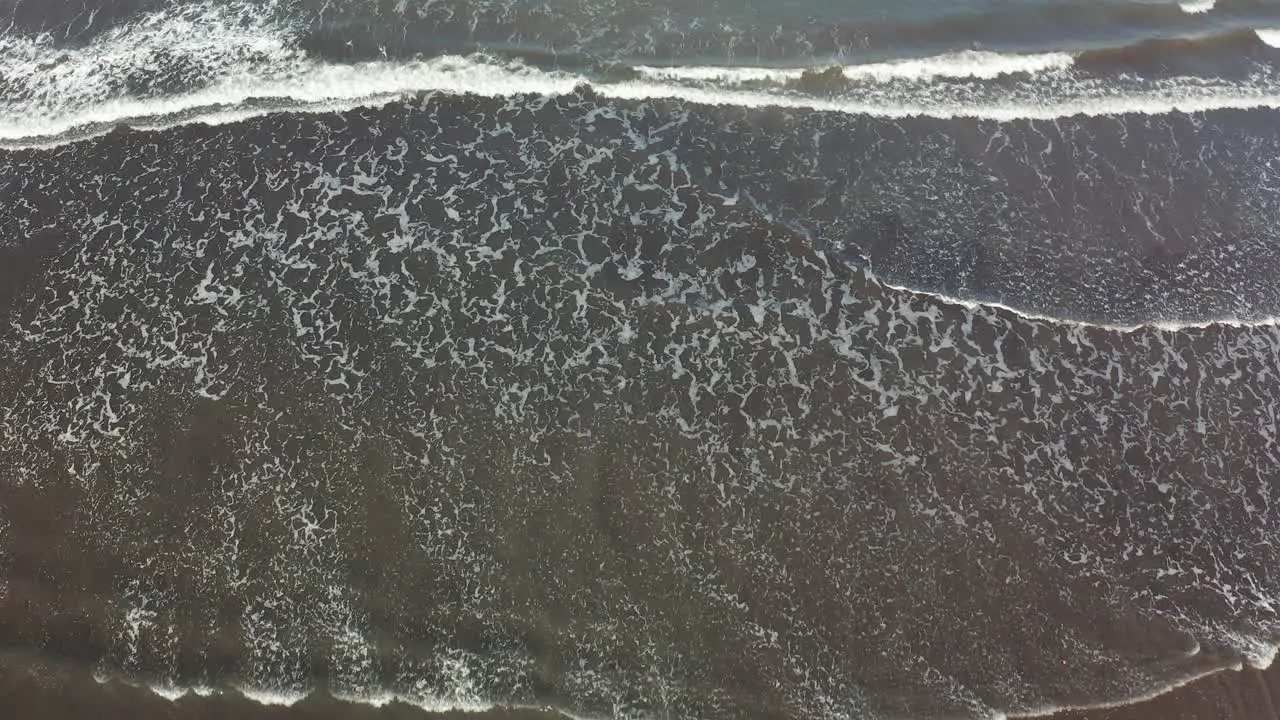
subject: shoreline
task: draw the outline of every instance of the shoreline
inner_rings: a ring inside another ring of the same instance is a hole
[[[128,684],[116,679],[101,681],[85,670],[38,662],[29,668],[15,667],[12,662],[0,662],[0,694],[7,708],[31,720],[48,720],[94,716],[97,720],[162,718],[168,720],[239,718],[249,720],[563,720],[568,716],[552,709],[497,707],[486,710],[455,710],[434,712],[398,699],[382,704],[342,699],[318,691],[290,705],[264,703],[235,690],[204,694],[189,692],[175,698],[148,687]],[[1154,697],[1125,704],[1078,710],[1065,710],[1038,716],[1050,720],[1256,720],[1280,717],[1280,666],[1261,670],[1246,666],[1240,670],[1225,670],[1198,678]]]
[[[1127,704],[1098,709],[1065,711],[1044,716],[1050,720],[1258,720],[1280,717],[1280,665],[1261,670],[1246,666],[1239,670],[1226,670],[1208,675],[1149,699]]]

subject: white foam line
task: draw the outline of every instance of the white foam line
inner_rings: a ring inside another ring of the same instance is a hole
[[[478,714],[504,708],[520,710],[550,710],[570,720],[598,720],[600,719],[576,714],[550,706],[524,705],[506,705],[499,703],[472,701],[465,701],[443,698],[406,696],[390,692],[359,695],[353,694],[333,693],[332,697],[341,701],[381,708],[396,702],[403,703],[433,714],[444,714],[461,712]]]
[[[772,82],[779,83],[799,79],[804,73],[804,69],[790,68],[743,67],[715,66],[673,66],[665,67],[638,65],[632,68],[644,79],[654,81],[667,81],[718,82],[728,84],[742,84],[754,82]]]
[[[195,695],[201,697],[209,697],[217,692],[212,688],[202,686],[185,688],[169,686],[144,686],[152,692],[171,701],[176,701],[188,695]]]
[[[1232,318],[1225,318],[1180,322],[1149,322],[1125,325],[1084,321],[1036,313],[994,301],[978,301],[891,283],[881,280],[868,270],[862,270],[882,285],[897,291],[916,294],[933,298],[943,303],[959,306],[968,310],[983,309],[993,309],[1006,312],[1025,320],[1048,322],[1059,325],[1096,328],[1112,332],[1130,334],[1154,330],[1164,332],[1179,332],[1189,330],[1199,330],[1218,325],[1236,328],[1267,328],[1280,326],[1280,317],[1271,316],[1249,321]]]
[[[145,118],[159,118],[198,111],[195,115],[174,125],[228,116],[242,119],[279,110],[269,107],[259,109],[234,107],[255,99],[282,99],[294,104],[323,104],[327,110],[384,104],[414,91],[433,90],[458,93],[471,92],[492,96],[526,93],[559,94],[570,91],[579,80],[565,73],[549,73],[521,66],[501,65],[451,55],[430,60],[404,63],[373,62],[350,65],[315,64],[298,76],[278,79],[232,78],[196,92],[157,99],[131,99],[107,101],[67,117],[0,118],[0,143],[28,138],[51,138],[87,126],[145,122]]]
[[[1214,8],[1217,0],[1185,0],[1179,3],[1179,7],[1186,13],[1191,14],[1200,14],[1208,12]]]
[[[1050,120],[1073,116],[1108,116],[1124,114],[1165,114],[1179,111],[1188,113],[1224,109],[1280,108],[1280,88],[1233,85],[1193,85],[1183,88],[1170,87],[1145,91],[1137,90],[1121,95],[1082,95],[1058,99],[1037,100],[1032,98],[996,104],[930,97],[884,101],[866,101],[857,96],[829,98],[782,94],[760,91],[668,86],[638,81],[595,87],[602,96],[636,100],[669,98],[710,105],[801,108],[896,119],[905,117],[966,118],[998,120]]]
[[[148,684],[132,680],[126,677],[112,674],[97,670],[91,675],[98,684],[103,685],[117,682],[129,687],[146,690],[167,700],[175,702],[186,696],[211,697],[225,694],[224,690],[207,686],[178,686],[170,684]],[[305,693],[294,693],[237,687],[233,690],[247,699],[260,705],[289,707],[309,696]]]
[[[243,687],[236,687],[235,691],[247,699],[261,705],[268,706],[291,707],[309,696],[308,693],[273,691]],[[155,688],[151,686],[147,687],[154,692]],[[221,695],[223,691],[216,691],[216,694]]]
[[[570,720],[602,720],[596,717],[580,715],[555,707],[524,704],[509,705],[485,702],[461,702],[444,698],[412,697],[389,692],[360,695],[334,693],[330,696],[340,701],[380,708],[396,702],[416,707],[426,712],[440,714],[457,712],[480,713],[501,709],[552,711]],[[994,712],[991,720],[1011,720],[1052,716],[1063,712],[1111,709],[1133,705],[1149,701],[1202,679],[1228,671],[1241,671],[1244,663],[1236,663],[1190,675],[1154,690],[1123,699],[1103,702],[1047,706],[1024,712]],[[204,686],[184,688],[179,687],[135,684],[119,677],[111,677],[95,673],[94,678],[99,684],[106,684],[114,680],[133,687],[145,689],[173,703],[190,694],[205,698],[227,694],[223,690]],[[269,691],[235,686],[234,692],[259,705],[291,707],[311,696],[313,693]]]
[[[1272,47],[1280,48],[1280,29],[1256,29],[1255,32],[1262,42]]]
[[[502,708],[530,710],[552,711],[571,720],[602,720],[591,716],[579,715],[559,708],[526,704],[506,705],[500,703],[471,701],[463,702],[451,699],[428,697],[413,697],[390,692],[382,692],[362,695],[333,693],[332,697],[341,701],[381,708],[397,701],[429,712],[440,714],[454,712],[480,713]],[[1245,663],[1234,663],[1188,676],[1151,691],[1119,700],[1095,703],[1048,706],[1025,712],[996,712],[991,720],[1010,720],[1050,716],[1064,712],[1118,708],[1148,701],[1207,677],[1231,670],[1240,671]],[[146,689],[172,702],[191,694],[206,698],[226,694],[223,690],[206,686],[180,687],[136,684],[124,678],[95,672],[93,678],[100,684],[106,684],[114,680],[133,687]],[[309,697],[312,693],[271,691],[236,685],[234,692],[259,705],[290,707]],[[1249,660],[1248,664],[1257,669],[1266,669],[1275,656],[1276,648],[1269,646],[1270,653]]]
[[[359,694],[331,693],[331,697],[340,701],[380,708],[395,702],[413,706],[430,713],[443,714],[456,712],[481,713],[504,708],[519,710],[533,710],[552,711],[570,720],[601,720],[595,717],[575,714],[555,707],[526,704],[508,704],[480,701],[461,701],[445,698],[408,696],[390,692]],[[238,685],[228,690],[205,686],[180,687],[171,685],[153,685],[134,682],[126,678],[97,671],[93,675],[94,680],[100,684],[119,682],[127,686],[146,690],[173,703],[190,694],[205,698],[235,693],[254,703],[266,706],[291,707],[312,696],[314,692],[268,690]]]
[[[854,81],[889,82],[896,81],[925,81],[941,78],[964,79],[988,79],[1019,73],[1031,74],[1066,69],[1074,65],[1074,57],[1069,53],[1011,54],[969,50],[924,58],[903,59],[884,62],[842,66],[839,71],[847,79]],[[732,85],[763,81],[784,82],[801,79],[807,70],[799,68],[776,68],[697,66],[675,66],[671,67],[637,66],[635,70],[646,79],[672,81],[713,81]]]
[[[1195,674],[1164,686],[1159,689],[1121,700],[1086,704],[1073,704],[1058,706],[1048,706],[1034,710],[1020,713],[1000,713],[992,720],[1013,720],[1017,718],[1033,718],[1050,716],[1065,712],[1078,711],[1103,710],[1130,706],[1149,701],[1202,679],[1230,670],[1240,671],[1242,665],[1236,664]]]
[[[987,79],[1018,73],[1037,73],[1065,69],[1074,64],[1074,57],[1070,54],[1061,52],[1034,54],[1008,54],[979,51],[963,51],[934,57],[864,65],[855,65],[844,68],[844,74],[851,79],[865,78],[883,82],[895,79],[927,80],[941,77],[948,78]]]
[[[0,73],[13,80],[17,91],[0,105],[0,147],[46,147],[78,140],[118,123],[151,129],[198,122],[218,124],[283,110],[324,111],[379,105],[416,91],[469,92],[484,96],[564,94],[586,79],[572,73],[542,70],[481,57],[444,57],[422,61],[333,64],[310,59],[296,44],[296,29],[275,19],[274,0],[264,6],[232,0],[228,3],[197,2],[146,15],[133,24],[117,27],[83,48],[62,48],[48,36],[0,35]],[[1248,83],[1215,82],[1192,78],[1111,88],[1092,85],[1068,72],[1075,60],[1067,53],[1013,54],[971,50],[931,57],[842,66],[839,73],[856,85],[839,96],[799,95],[783,87],[761,88],[750,83],[784,84],[804,77],[803,68],[638,67],[638,80],[596,87],[603,96],[628,99],[668,98],[712,105],[803,108],[890,118],[910,117],[1050,120],[1074,115],[1159,114],[1174,112],[1280,107],[1280,85],[1263,79]],[[180,77],[195,89],[181,94],[147,98],[118,96],[132,77],[165,81]],[[1022,74],[1030,76],[1002,95],[964,85],[962,81]],[[1259,38],[1280,48],[1280,30],[1258,29]],[[1182,7],[1190,13],[1212,6],[1211,0],[1183,0]],[[253,99],[270,99],[274,105],[243,107]]]

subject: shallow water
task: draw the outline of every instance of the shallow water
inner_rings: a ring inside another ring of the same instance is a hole
[[[0,537],[4,537],[6,644],[18,657],[152,686],[168,694],[238,688],[263,701],[321,693],[370,701],[394,697],[433,709],[545,704],[588,717],[987,717],[1124,701],[1230,666],[1269,664],[1276,648],[1276,408],[1275,125],[1280,96],[1275,5],[1221,1],[1205,11],[1152,3],[975,3],[930,16],[921,3],[872,8],[700,4],[694,32],[684,5],[371,3],[128,3],[63,16],[19,2],[0,44],[0,326]]]

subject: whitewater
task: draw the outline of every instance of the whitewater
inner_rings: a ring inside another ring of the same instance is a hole
[[[1273,392],[1280,300],[1272,296],[1277,137],[1271,113],[1280,103],[1280,28],[1152,37],[1126,45],[1028,40],[1019,50],[958,41],[882,54],[683,55],[547,52],[458,41],[416,54],[377,44],[401,18],[369,28],[300,21],[247,4],[195,4],[137,15],[78,37],[0,31],[0,142],[7,164],[1,296],[11,340],[0,351],[0,455],[33,505],[79,521],[65,545],[68,568],[105,568],[64,586],[114,599],[94,680],[143,688],[172,702],[188,696],[289,707],[312,697],[453,713],[554,703],[567,718],[729,716],[740,701],[791,708],[793,717],[875,717],[868,708],[945,707],[950,716],[998,720],[1128,704],[1231,669],[1269,667],[1275,655]],[[1210,0],[1159,5],[1189,23],[1231,11]],[[719,696],[740,684],[759,698]],[[1041,591],[1067,599],[1049,613]],[[7,497],[0,513],[31,514]]]
[[[338,701],[378,708],[397,703],[413,707],[428,713],[484,713],[502,709],[546,711],[547,707],[534,705],[511,705],[472,695],[461,697],[422,697],[390,692],[364,694],[334,693],[329,695]],[[244,685],[224,690],[205,686],[179,687],[168,685],[135,683],[124,677],[119,677],[97,672],[93,678],[100,684],[118,682],[143,689],[174,703],[188,696],[208,698],[234,693],[258,705],[292,707],[311,697],[313,693],[271,691]],[[1235,662],[1219,669],[1194,674],[1163,686],[1126,699],[1088,704],[1048,705],[1031,712],[1009,713],[992,710],[988,720],[1015,720],[1048,717],[1064,712],[1113,709],[1149,700],[1220,673],[1243,670],[1244,664]],[[1273,646],[1262,649],[1263,657],[1246,664],[1263,671],[1270,666],[1277,649]],[[563,708],[554,708],[555,713],[569,720],[611,720],[607,717],[574,713]]]
[[[201,5],[149,15],[106,32],[81,47],[62,47],[52,35],[0,35],[0,148],[44,147],[97,135],[119,126],[155,130],[190,123],[221,124],[279,111],[327,112],[379,105],[422,92],[469,93],[480,96],[563,95],[587,84],[602,97],[630,100],[671,99],[716,106],[799,108],[889,118],[909,117],[1050,120],[1077,115],[1098,116],[1280,107],[1280,77],[1264,68],[1245,79],[1188,76],[1145,78],[1132,73],[1100,78],[1076,71],[1073,52],[1011,53],[967,50],[920,58],[796,67],[633,64],[622,67],[621,76],[539,66],[485,52],[344,62],[316,58],[299,48],[298,29],[237,6]],[[1258,29],[1259,41],[1280,47],[1280,30]]]

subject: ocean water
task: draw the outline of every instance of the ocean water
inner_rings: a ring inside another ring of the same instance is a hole
[[[58,4],[5,0],[0,9],[0,666],[40,675],[52,668],[147,686],[166,696],[237,692],[266,704],[325,694],[376,705],[396,699],[436,711],[528,706],[589,718],[1004,718],[1133,701],[1226,668],[1269,665],[1280,639],[1277,401],[1280,391],[1280,5],[1270,2],[717,2],[240,0]]]

